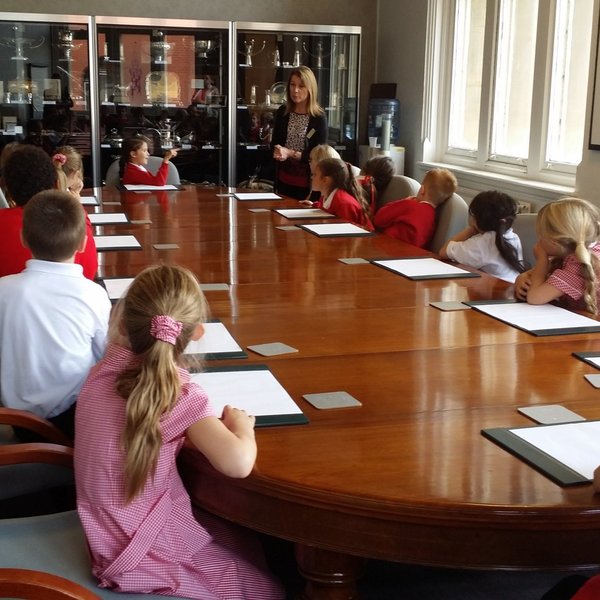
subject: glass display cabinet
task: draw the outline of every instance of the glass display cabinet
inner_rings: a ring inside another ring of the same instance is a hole
[[[41,146],[51,154],[57,147],[67,144],[76,147],[83,156],[86,184],[91,185],[93,176],[92,159],[92,115],[90,103],[90,50],[88,42],[91,21],[88,17],[30,14],[0,13],[0,151],[9,142],[27,142]]]
[[[318,100],[326,112],[328,123],[328,143],[337,149],[345,160],[356,163],[357,153],[360,27],[316,26],[237,22],[235,26],[236,51],[235,62],[237,93],[235,152],[231,162],[235,165],[235,182],[239,183],[254,178],[273,180],[273,163],[270,150],[271,134],[274,112],[286,101],[288,76],[294,67],[305,65],[313,69],[318,85]]]
[[[173,161],[182,179],[193,182],[226,183],[229,179],[228,164],[229,34],[229,23],[179,20],[161,20],[106,17],[97,17],[97,92],[99,108],[100,170],[104,177],[110,163],[119,157],[122,141],[131,135],[142,134],[150,139],[150,154],[161,155],[168,149],[176,147],[179,153]]]

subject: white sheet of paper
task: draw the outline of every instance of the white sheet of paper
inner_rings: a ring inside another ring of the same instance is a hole
[[[94,236],[95,245],[98,250],[118,248],[118,249],[141,248],[141,245],[134,235],[109,235],[107,236]]]
[[[309,224],[301,226],[305,229],[307,229],[320,236],[351,235],[370,235],[370,232],[358,226],[351,223],[326,223],[324,224]]]
[[[222,353],[241,352],[243,351],[222,322],[209,322],[204,324],[205,333],[200,340],[190,342],[184,350],[184,354],[211,354]]]
[[[515,435],[526,441],[590,480],[593,478],[593,472],[600,464],[600,421],[587,421],[582,422],[514,429],[509,430]]]
[[[115,224],[128,223],[128,219],[125,213],[92,213],[88,215],[91,223],[93,225]]]
[[[382,260],[374,261],[374,263],[382,265],[389,269],[409,277],[421,277],[447,275],[460,275],[470,272],[450,264],[446,263],[434,258],[418,258],[416,259],[402,259]]]
[[[282,197],[274,193],[268,192],[241,193],[240,193],[236,192],[233,196],[239,200],[277,200]]]
[[[107,290],[108,295],[110,300],[117,300],[123,296],[135,278],[129,276],[128,278],[124,278],[104,279],[103,282]]]
[[[96,197],[97,196],[80,196],[80,200],[81,204],[89,206],[90,205],[98,205],[98,201]]]
[[[275,211],[279,214],[288,219],[318,218],[335,218],[335,215],[332,214],[319,208],[307,208],[303,209],[279,209]]]
[[[586,357],[586,362],[588,362],[599,368],[600,368],[600,355],[598,356]]]
[[[177,186],[169,184],[170,185],[157,186],[138,184],[126,184],[124,186],[126,190],[131,191],[149,191],[172,190],[177,190],[178,188]]]
[[[192,374],[191,378],[205,390],[217,415],[221,415],[225,405],[229,404],[234,407],[246,410],[249,415],[262,416],[286,414],[301,414],[301,410],[269,370],[234,370],[236,371],[208,372]]]
[[[535,331],[551,329],[568,329],[586,327],[600,327],[600,322],[587,317],[550,304],[540,305],[532,305],[525,303],[498,303],[500,304],[476,305],[476,309],[520,328],[531,331]]]

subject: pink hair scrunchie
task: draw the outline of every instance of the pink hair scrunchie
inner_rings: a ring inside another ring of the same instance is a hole
[[[61,153],[57,153],[52,156],[52,161],[55,162],[60,163],[58,164],[63,165],[66,163],[67,159],[66,155],[65,155]]]
[[[150,332],[153,337],[159,340],[175,345],[178,337],[182,330],[183,326],[182,322],[177,321],[167,315],[154,315],[151,320]]]

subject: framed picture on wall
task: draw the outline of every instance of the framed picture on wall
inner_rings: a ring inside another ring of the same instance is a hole
[[[600,48],[600,35],[598,38],[596,52],[596,60],[594,72],[594,84],[592,105],[590,129],[590,133],[589,148],[595,150],[600,150],[600,56],[599,52]]]

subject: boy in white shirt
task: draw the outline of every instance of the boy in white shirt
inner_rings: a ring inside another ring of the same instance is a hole
[[[5,406],[29,411],[50,420],[69,436],[73,437],[74,402],[90,369],[103,355],[111,305],[105,290],[97,284],[85,278],[81,266],[74,263],[75,254],[84,250],[86,242],[85,215],[78,200],[67,192],[50,190],[36,194],[25,206],[23,216],[22,243],[32,251],[33,258],[27,261],[25,270],[21,273],[0,278],[0,403]],[[21,439],[28,441],[23,431],[19,430]]]

